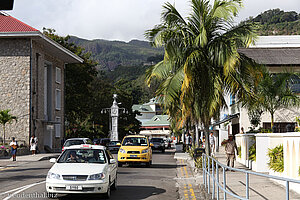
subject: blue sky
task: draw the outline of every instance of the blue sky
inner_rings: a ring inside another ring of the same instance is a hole
[[[14,10],[7,13],[37,29],[42,30],[43,27],[55,29],[59,35],[63,36],[68,35],[73,35],[87,39],[100,39],[128,41],[132,39],[138,39],[145,40],[143,35],[145,30],[153,28],[155,24],[159,24],[162,5],[168,0],[14,0]],[[255,16],[266,10],[270,9],[279,8],[286,11],[295,11],[300,13],[300,0],[243,0],[244,6],[236,20],[237,22],[245,19],[251,16]],[[169,0],[170,3],[175,3],[176,8],[181,12],[183,16],[187,15],[189,8],[189,0]]]

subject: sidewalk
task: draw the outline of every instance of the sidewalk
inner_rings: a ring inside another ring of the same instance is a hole
[[[2,169],[6,167],[19,166],[25,163],[31,162],[35,162],[45,160],[52,158],[57,158],[59,155],[59,153],[38,153],[40,154],[32,155],[27,155],[17,156],[17,161],[12,161],[12,158],[0,158],[0,169]]]
[[[188,153],[180,153],[176,152],[173,159],[177,159],[177,177],[175,178],[177,182],[178,191],[180,200],[205,200],[209,199],[204,189],[200,187],[200,181],[203,181],[203,178],[202,173],[197,173],[192,159],[191,158]]]
[[[209,196],[204,189],[203,181],[203,177],[202,170],[197,170],[194,166],[193,160],[190,157],[188,153],[175,153],[174,159],[177,159],[177,179],[179,191],[179,200],[188,200],[190,199],[195,200],[209,199]],[[250,199],[257,200],[263,199],[264,200],[282,200],[286,198],[285,188],[280,185],[273,182],[267,178],[253,175],[249,175],[249,191]],[[226,180],[227,188],[233,193],[237,195],[245,197],[246,195],[246,175],[241,172],[237,172],[226,171]],[[220,152],[215,153],[215,156],[220,163],[226,165],[226,156],[223,147],[220,147]],[[290,200],[300,200],[300,195],[290,190]],[[249,169],[239,163],[235,162],[235,168],[249,170]],[[222,170],[221,168],[219,172],[221,185],[223,185]],[[224,199],[224,194],[220,188],[219,195],[220,199]],[[237,199],[227,194],[227,199]],[[211,186],[210,192],[212,192],[212,180],[210,180]],[[216,200],[217,189],[215,189],[215,198]]]
[[[262,199],[279,200],[286,199],[286,193],[284,187],[280,185],[275,183],[269,179],[261,176],[249,175],[249,195],[250,199]],[[231,192],[244,197],[246,196],[246,177],[245,173],[234,171],[236,172],[226,171],[226,184]],[[226,157],[224,147],[220,147],[219,152],[215,152],[215,156],[220,163],[226,165]],[[290,200],[295,199],[300,199],[300,195],[290,190]],[[241,169],[248,170],[245,166],[235,161],[235,168]],[[220,196],[223,200],[224,193],[220,191]],[[228,195],[227,194],[227,199],[237,199]],[[220,180],[223,180],[222,175],[220,175]],[[222,170],[219,172],[222,173]]]

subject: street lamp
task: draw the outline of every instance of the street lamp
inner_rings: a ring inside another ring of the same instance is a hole
[[[119,113],[124,113],[128,114],[128,111],[124,108],[119,108],[117,105],[121,103],[117,103],[116,98],[117,100],[117,94],[113,94],[113,103],[111,107],[109,108],[104,108],[101,110],[101,114],[108,113],[109,113],[109,127],[110,131],[109,136],[110,134],[110,139],[113,141],[117,141],[118,139],[118,121]]]

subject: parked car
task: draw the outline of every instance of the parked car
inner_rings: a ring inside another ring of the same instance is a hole
[[[67,148],[74,145],[89,144],[93,144],[92,141],[88,138],[69,138],[71,139],[67,139],[64,143],[62,149],[62,153],[65,149],[66,148]]]
[[[163,139],[164,138],[151,138],[150,143],[151,143],[153,144],[152,149],[153,150],[159,150],[164,153],[165,151],[165,143]]]
[[[104,146],[83,144],[79,145],[71,146],[62,153],[57,160],[54,158],[50,159],[50,162],[55,163],[48,172],[46,180],[46,190],[49,197],[54,196],[57,194],[80,194],[103,193],[108,199],[110,196],[111,189],[116,189],[117,179],[117,165],[116,161],[108,150]]]
[[[152,163],[152,151],[150,142],[149,142],[147,137],[143,136],[131,135],[129,136],[125,136],[121,144],[121,146],[118,153],[118,167],[122,167],[123,164],[128,163],[142,163],[146,164],[149,168]]]
[[[108,145],[108,147],[109,151],[114,152],[118,152],[120,148],[120,141],[118,140],[116,141],[110,141]]]
[[[110,141],[110,139],[108,138],[96,138],[93,140],[93,144],[95,145],[99,145],[106,146],[107,147]]]

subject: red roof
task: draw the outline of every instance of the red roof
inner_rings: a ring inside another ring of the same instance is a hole
[[[0,32],[34,32],[38,31],[38,30],[16,19],[2,12],[0,12]]]

